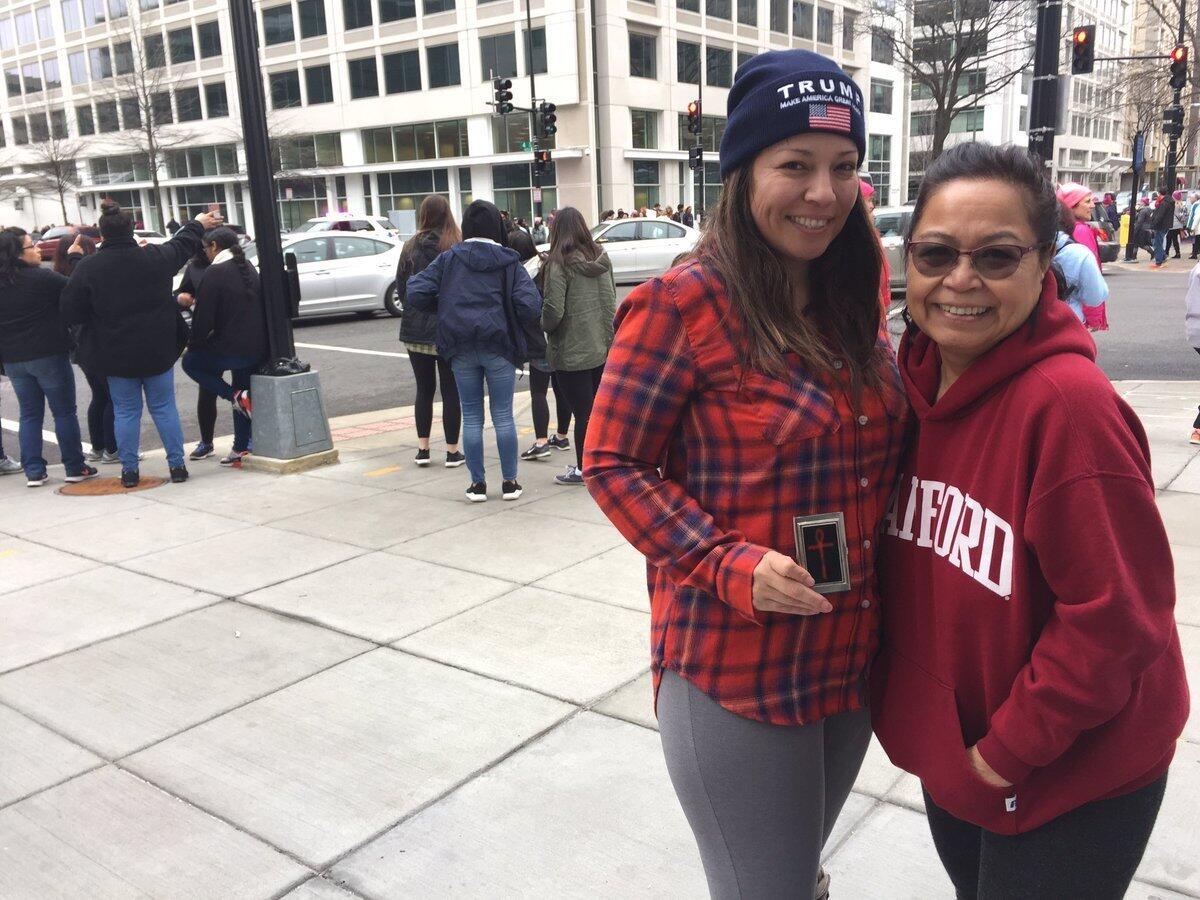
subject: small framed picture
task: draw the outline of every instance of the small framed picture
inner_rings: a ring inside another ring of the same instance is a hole
[[[798,516],[793,518],[797,562],[809,572],[816,582],[812,589],[821,594],[832,594],[849,590],[851,586],[844,518],[843,512]]]

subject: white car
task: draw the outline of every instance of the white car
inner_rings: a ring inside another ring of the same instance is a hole
[[[153,230],[139,229],[134,229],[134,237],[139,243],[144,242],[147,244],[164,244],[168,242],[169,238],[161,233]]]
[[[290,236],[305,233],[335,231],[358,233],[363,232],[370,232],[386,237],[397,237],[400,231],[387,219],[382,217],[340,213],[310,219],[303,225],[292,231]]]
[[[880,236],[882,246],[890,268],[890,276],[889,287],[894,298],[906,294],[907,283],[904,253],[904,238],[907,233],[914,208],[910,205],[900,207],[879,207],[874,212],[875,226]]]
[[[661,275],[671,268],[676,257],[693,249],[700,238],[700,231],[663,218],[609,220],[596,226],[591,231],[594,238],[604,249],[612,262],[615,282],[619,284],[636,284]],[[532,277],[536,273],[540,263],[536,256],[525,264]],[[549,251],[549,243],[538,247],[539,252]]]
[[[349,312],[368,314],[382,309],[397,318],[402,314],[396,298],[396,275],[402,244],[396,239],[380,233],[318,233],[283,236],[282,245],[285,262],[290,255],[296,258],[301,294],[299,316],[328,315]],[[258,251],[252,246],[245,249],[246,258],[256,263]]]

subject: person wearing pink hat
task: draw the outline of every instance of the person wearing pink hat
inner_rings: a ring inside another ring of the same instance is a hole
[[[1090,224],[1095,204],[1092,191],[1085,186],[1075,183],[1067,183],[1058,186],[1056,190],[1059,201],[1073,216],[1075,223],[1071,236],[1074,241],[1087,247],[1094,255],[1099,265],[1101,263],[1098,245],[1094,231]]]

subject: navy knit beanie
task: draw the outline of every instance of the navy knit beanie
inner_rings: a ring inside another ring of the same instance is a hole
[[[857,146],[860,166],[865,155],[866,131],[862,91],[834,61],[814,52],[794,49],[767,52],[755,56],[738,69],[728,97],[726,126],[720,145],[720,172],[723,179],[763,149],[794,135],[812,132],[832,133],[848,137]]]

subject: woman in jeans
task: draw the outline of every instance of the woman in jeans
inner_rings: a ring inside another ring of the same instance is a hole
[[[16,394],[20,410],[19,439],[22,465],[29,487],[39,487],[48,482],[47,463],[43,455],[42,427],[47,402],[54,418],[55,431],[68,482],[79,482],[95,476],[98,470],[85,463],[76,411],[75,378],[69,358],[70,340],[59,311],[60,295],[68,282],[65,276],[41,267],[41,257],[32,238],[21,228],[9,228],[0,233],[0,359]]]
[[[204,252],[212,262],[199,286],[192,312],[192,323],[189,349],[182,359],[183,370],[203,389],[231,403],[233,409],[234,441],[232,452],[220,460],[220,465],[240,468],[242,461],[249,453],[251,430],[250,382],[252,373],[268,355],[265,315],[257,270],[246,261],[236,232],[226,227],[218,227],[204,236]],[[225,371],[231,372],[232,384],[222,379]]]
[[[528,351],[523,329],[536,326],[541,310],[541,298],[514,250],[504,247],[505,229],[498,209],[491,202],[476,200],[465,211],[462,226],[463,242],[438,255],[422,272],[407,281],[406,303],[418,312],[437,312],[436,347],[439,356],[450,360],[463,409],[464,447],[471,483],[465,495],[472,502],[485,502],[487,495],[482,439],[483,423],[483,387],[486,382],[497,443],[501,459],[503,500],[517,500],[523,491],[517,480],[518,446],[512,407],[516,368],[524,364]]]
[[[611,262],[601,247],[596,244],[581,213],[572,206],[559,211],[552,234],[549,254],[544,264],[546,272],[542,325],[548,340],[547,360],[556,372],[563,391],[575,415],[575,441],[576,463],[554,479],[561,485],[583,485],[582,462],[589,417],[612,341],[616,291]]]
[[[461,427],[461,409],[456,383],[448,360],[439,357],[436,346],[437,314],[408,308],[405,297],[409,279],[420,272],[441,253],[449,249],[461,240],[461,233],[453,218],[448,201],[439,195],[429,195],[422,201],[418,216],[418,231],[403,247],[397,271],[397,293],[404,311],[400,331],[400,340],[406,345],[417,388],[414,409],[418,438],[418,449],[414,462],[419,466],[429,466],[434,397],[440,379],[443,429],[446,443],[445,468],[458,468],[466,461],[458,446]]]

